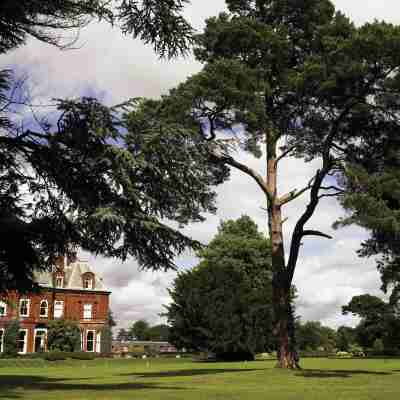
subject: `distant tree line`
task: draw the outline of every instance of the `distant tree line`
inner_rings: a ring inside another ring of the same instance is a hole
[[[145,319],[140,319],[135,322],[127,329],[121,328],[118,332],[116,338],[119,341],[132,341],[136,340],[141,341],[168,341],[169,337],[169,329],[168,325],[164,324],[158,324],[151,326]]]

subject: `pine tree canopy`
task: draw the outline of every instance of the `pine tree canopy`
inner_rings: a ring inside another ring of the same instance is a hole
[[[351,173],[364,169],[369,176],[383,171],[380,159],[397,140],[400,122],[400,26],[377,21],[357,27],[343,14],[336,11],[329,0],[233,0],[227,1],[228,11],[207,20],[205,30],[196,37],[195,54],[198,60],[203,63],[203,69],[173,90],[163,100],[165,113],[192,131],[197,124],[199,140],[208,141],[213,161],[239,170],[252,178],[266,197],[269,229],[272,244],[273,284],[275,291],[276,314],[284,318],[276,323],[282,339],[280,366],[294,365],[285,355],[291,353],[286,346],[287,325],[289,293],[303,241],[311,236],[330,238],[327,234],[309,226],[312,217],[324,198],[331,197],[339,198],[343,203],[356,192],[357,184],[351,185]],[[302,187],[296,187],[283,194],[279,192],[279,171],[285,165],[280,162],[287,157],[296,157],[308,162],[314,160],[319,164],[308,182]],[[287,255],[284,248],[283,227],[285,206],[301,196],[308,196],[307,205],[295,222]],[[258,157],[264,156],[267,172],[266,177],[234,156],[239,149],[245,150]],[[399,219],[389,216],[385,223],[392,224]]]
[[[192,39],[193,30],[181,14],[187,0],[115,0],[2,0],[0,6],[0,54],[26,43],[28,37],[33,37],[41,41],[63,48],[71,48],[77,40],[79,30],[95,19],[106,21],[119,27],[124,34],[139,38],[146,43],[152,44],[156,52],[161,56],[173,57],[179,54],[187,52]]]

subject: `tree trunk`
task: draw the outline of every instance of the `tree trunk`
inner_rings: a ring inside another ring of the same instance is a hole
[[[277,350],[278,359],[277,366],[280,368],[291,369],[296,367],[297,361],[295,355],[295,351],[293,337],[294,333],[291,328],[293,324],[291,311],[290,296],[290,289],[288,290],[285,286],[284,282],[280,282],[281,278],[277,275],[273,281],[273,297],[274,319],[274,332],[276,336],[278,345]]]
[[[278,346],[278,360],[277,367],[282,368],[293,368],[298,364],[295,355],[294,324],[291,303],[291,283],[286,269],[283,236],[281,206],[277,194],[277,174],[276,141],[267,139],[267,179],[270,196],[268,203],[268,223],[272,248],[271,252],[273,276],[272,282],[273,288],[274,328],[274,333],[276,337]]]

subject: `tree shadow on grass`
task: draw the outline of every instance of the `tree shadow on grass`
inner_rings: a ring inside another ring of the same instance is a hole
[[[386,372],[363,370],[332,370],[310,369],[304,369],[296,373],[296,376],[299,376],[309,378],[350,378],[356,375],[392,375],[392,372]]]
[[[43,376],[8,375],[0,375],[0,399],[18,399],[22,397],[14,391],[21,390],[50,391],[59,390],[67,391],[71,390],[82,391],[102,391],[135,390],[143,389],[174,390],[182,390],[185,388],[169,386],[161,386],[157,384],[136,382],[96,384],[84,383],[73,383],[68,381],[80,381],[89,379],[91,378],[81,379],[50,378]]]
[[[261,371],[265,369],[186,369],[184,370],[161,371],[155,372],[148,372],[128,373],[120,374],[120,376],[132,376],[143,378],[151,378],[174,377],[185,377],[203,375],[212,375],[224,373],[244,373],[248,372]]]

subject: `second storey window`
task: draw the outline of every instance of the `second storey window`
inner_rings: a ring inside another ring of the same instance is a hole
[[[5,316],[6,316],[7,312],[7,304],[5,302],[1,301],[0,302],[0,317]]]
[[[29,300],[27,299],[21,299],[20,302],[19,313],[20,317],[25,317],[29,316]]]
[[[62,301],[55,301],[54,306],[54,318],[62,318],[64,310],[64,302]]]
[[[86,320],[88,320],[92,319],[92,304],[84,304],[83,314],[83,318]]]
[[[40,317],[47,317],[48,315],[48,304],[47,300],[42,300],[40,303]]]

